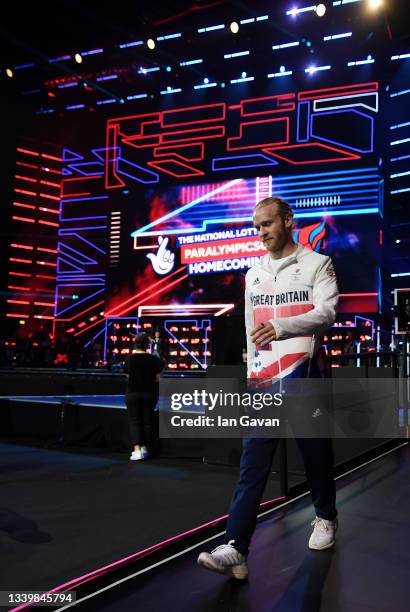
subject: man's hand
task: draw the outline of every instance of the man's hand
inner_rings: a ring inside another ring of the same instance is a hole
[[[272,324],[268,321],[260,324],[252,330],[251,335],[252,342],[258,345],[264,345],[276,340],[276,333],[274,328]]]

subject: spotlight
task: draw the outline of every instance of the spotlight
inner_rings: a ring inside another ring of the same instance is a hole
[[[167,72],[171,72],[171,66],[167,66],[166,69]]]
[[[234,34],[238,33],[239,29],[239,24],[236,22],[232,22],[230,25],[230,29],[233,34]]]
[[[371,9],[376,9],[382,6],[382,0],[369,0],[369,5]]]
[[[241,78],[246,78],[247,76],[247,74],[244,70],[241,74]]]
[[[280,66],[280,71],[281,73],[285,72],[285,66],[281,65],[283,66]]]
[[[6,72],[7,77],[12,78],[13,78],[14,74],[12,70],[13,69],[8,68],[7,67]]]
[[[316,11],[317,16],[322,17],[326,12],[326,6],[323,4],[321,3],[317,5],[315,9]]]
[[[156,46],[156,45],[155,41],[151,38],[147,40],[147,45],[150,50],[154,50]]]
[[[203,80],[204,84],[208,84],[209,82],[209,78],[205,77]]]
[[[76,53],[74,57],[75,61],[79,64],[81,64],[83,60],[83,59],[80,53]]]

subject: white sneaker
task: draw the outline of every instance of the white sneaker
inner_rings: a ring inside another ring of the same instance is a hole
[[[242,580],[246,579],[248,575],[248,568],[245,556],[234,548],[234,540],[231,540],[228,544],[224,544],[217,547],[210,553],[204,552],[200,553],[198,560],[198,564],[203,567],[212,571],[223,574],[227,576]]]
[[[141,450],[134,450],[131,454],[130,459],[135,461],[142,460],[144,459],[143,452],[142,454]]]
[[[323,550],[332,547],[335,543],[335,535],[338,525],[337,518],[333,521],[327,520],[320,517],[316,517],[311,523],[314,528],[309,540],[309,548],[315,550]]]

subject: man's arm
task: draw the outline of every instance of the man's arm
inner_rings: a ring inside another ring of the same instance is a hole
[[[313,289],[313,309],[306,313],[292,317],[280,318],[270,321],[276,333],[276,339],[281,340],[298,336],[309,335],[319,333],[325,330],[332,325],[335,319],[339,295],[335,273],[331,259],[328,257],[319,268],[317,271]]]

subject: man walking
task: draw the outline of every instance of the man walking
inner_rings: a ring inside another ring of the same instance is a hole
[[[245,303],[245,319],[247,339],[247,363],[249,379],[272,381],[279,379],[320,377],[321,333],[334,323],[338,298],[338,290],[334,270],[330,258],[293,243],[293,212],[288,203],[279,198],[269,197],[259,202],[254,210],[253,223],[268,252],[259,264],[250,269],[246,276]],[[257,514],[279,438],[248,438],[244,440],[240,466],[240,477],[230,506],[225,542],[210,553],[202,552],[197,561],[204,568],[243,580],[248,576],[247,556],[252,535],[256,524]],[[334,457],[331,438],[297,438],[297,443],[302,455],[316,516],[312,524],[314,528],[309,540],[309,548],[317,550],[327,549],[334,545],[337,526],[333,472]],[[315,407],[306,406],[306,410],[314,411]]]

